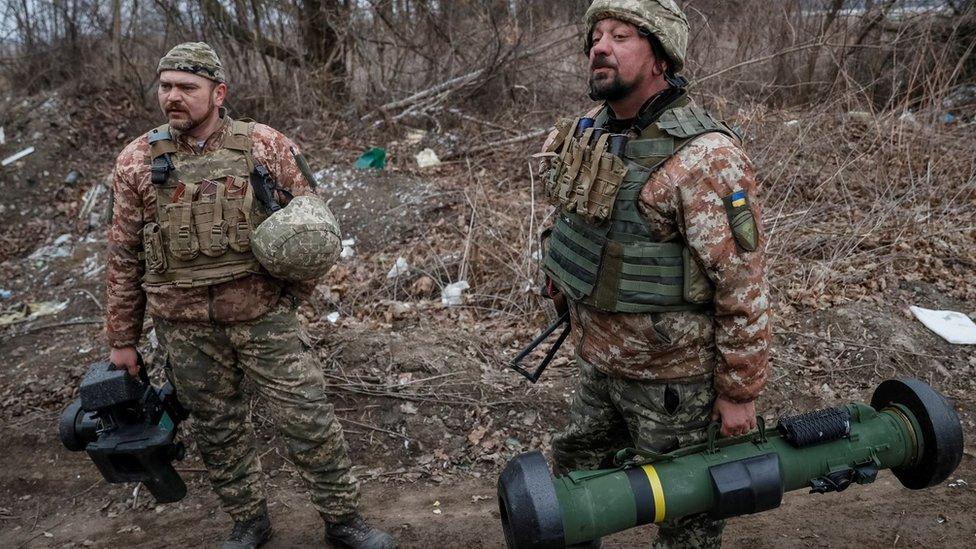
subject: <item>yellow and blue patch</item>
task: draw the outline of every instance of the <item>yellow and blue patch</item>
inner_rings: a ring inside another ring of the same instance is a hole
[[[747,200],[745,191],[740,190],[732,194],[730,197],[731,206],[734,208],[745,206],[747,204]]]

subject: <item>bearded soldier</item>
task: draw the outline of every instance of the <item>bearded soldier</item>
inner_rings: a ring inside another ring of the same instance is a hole
[[[754,401],[765,384],[769,340],[768,293],[754,172],[731,128],[691,101],[679,73],[684,65],[688,36],[687,18],[673,0],[595,0],[586,12],[586,48],[589,58],[591,98],[604,102],[581,118],[560,120],[544,146],[546,193],[558,207],[558,218],[545,239],[544,271],[549,279],[550,295],[569,309],[580,376],[567,429],[553,441],[556,472],[598,468],[614,451],[628,446],[662,453],[705,440],[709,420],[719,421],[722,436],[742,435],[756,426]],[[700,515],[660,525],[656,547],[719,547],[724,523]]]
[[[119,155],[114,172],[114,211],[109,237],[106,330],[112,364],[136,376],[140,367],[136,349],[146,312],[152,317],[169,377],[194,420],[191,429],[222,507],[234,519],[233,531],[221,547],[227,549],[254,548],[269,540],[271,528],[247,401],[240,385],[249,378],[267,406],[297,468],[306,482],[313,503],[326,523],[325,539],[336,547],[395,548],[393,537],[368,525],[358,513],[359,491],[351,473],[344,434],[326,397],[324,378],[295,314],[298,301],[312,291],[316,280],[336,259],[339,230],[331,213],[310,190],[310,172],[290,139],[266,125],[232,120],[222,107],[227,91],[224,70],[214,50],[206,43],[184,43],[173,48],[158,62],[158,101],[169,122],[134,140]],[[278,201],[296,197],[281,211]]]

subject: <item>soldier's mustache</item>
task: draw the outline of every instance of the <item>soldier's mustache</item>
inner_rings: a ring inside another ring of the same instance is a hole
[[[596,70],[602,68],[606,68],[617,69],[616,64],[611,62],[605,58],[596,58],[591,65],[591,70]]]

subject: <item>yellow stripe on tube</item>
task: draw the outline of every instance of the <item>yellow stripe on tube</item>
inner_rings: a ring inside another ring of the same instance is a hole
[[[653,493],[655,508],[655,515],[654,522],[657,523],[663,522],[665,517],[665,499],[661,482],[656,470],[651,464],[641,466],[647,477]]]

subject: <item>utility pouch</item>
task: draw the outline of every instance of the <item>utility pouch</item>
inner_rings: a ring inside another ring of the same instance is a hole
[[[236,252],[243,253],[250,251],[250,242],[251,228],[250,219],[253,200],[253,194],[246,186],[243,191],[243,196],[223,197],[223,210],[228,228],[228,246]]]
[[[223,215],[223,205],[225,193],[225,186],[218,182],[215,194],[208,198],[193,202],[192,207],[196,234],[198,235],[200,252],[209,257],[217,257],[222,255],[226,252],[228,245],[228,225]]]
[[[163,274],[166,270],[167,265],[163,246],[162,233],[160,226],[157,223],[151,222],[145,225],[142,232],[145,262],[147,271],[154,274]]]
[[[168,243],[170,253],[177,259],[181,261],[191,261],[199,255],[199,244],[193,221],[192,198],[196,188],[196,184],[186,184],[184,193],[179,202],[163,205],[162,208],[165,213],[164,230]]]
[[[555,179],[555,184],[550,197],[560,206],[568,211],[572,211],[573,194],[579,177],[589,152],[582,144],[588,141],[593,129],[586,129],[580,138],[572,137],[568,138],[564,145],[563,150],[557,163],[558,169],[554,175]]]
[[[746,191],[739,190],[723,198],[724,203],[732,234],[740,250],[749,252],[757,250],[759,236],[755,218],[752,212]]]
[[[714,288],[710,280],[701,268],[697,261],[692,257],[690,249],[686,247],[682,250],[683,276],[683,296],[686,301],[696,304],[703,304],[711,302],[714,296]]]
[[[578,185],[576,191],[576,211],[589,221],[598,223],[610,218],[612,212],[615,199],[627,170],[624,160],[620,157],[607,151],[607,146],[612,134],[604,133],[598,140],[590,155],[587,171]]]

